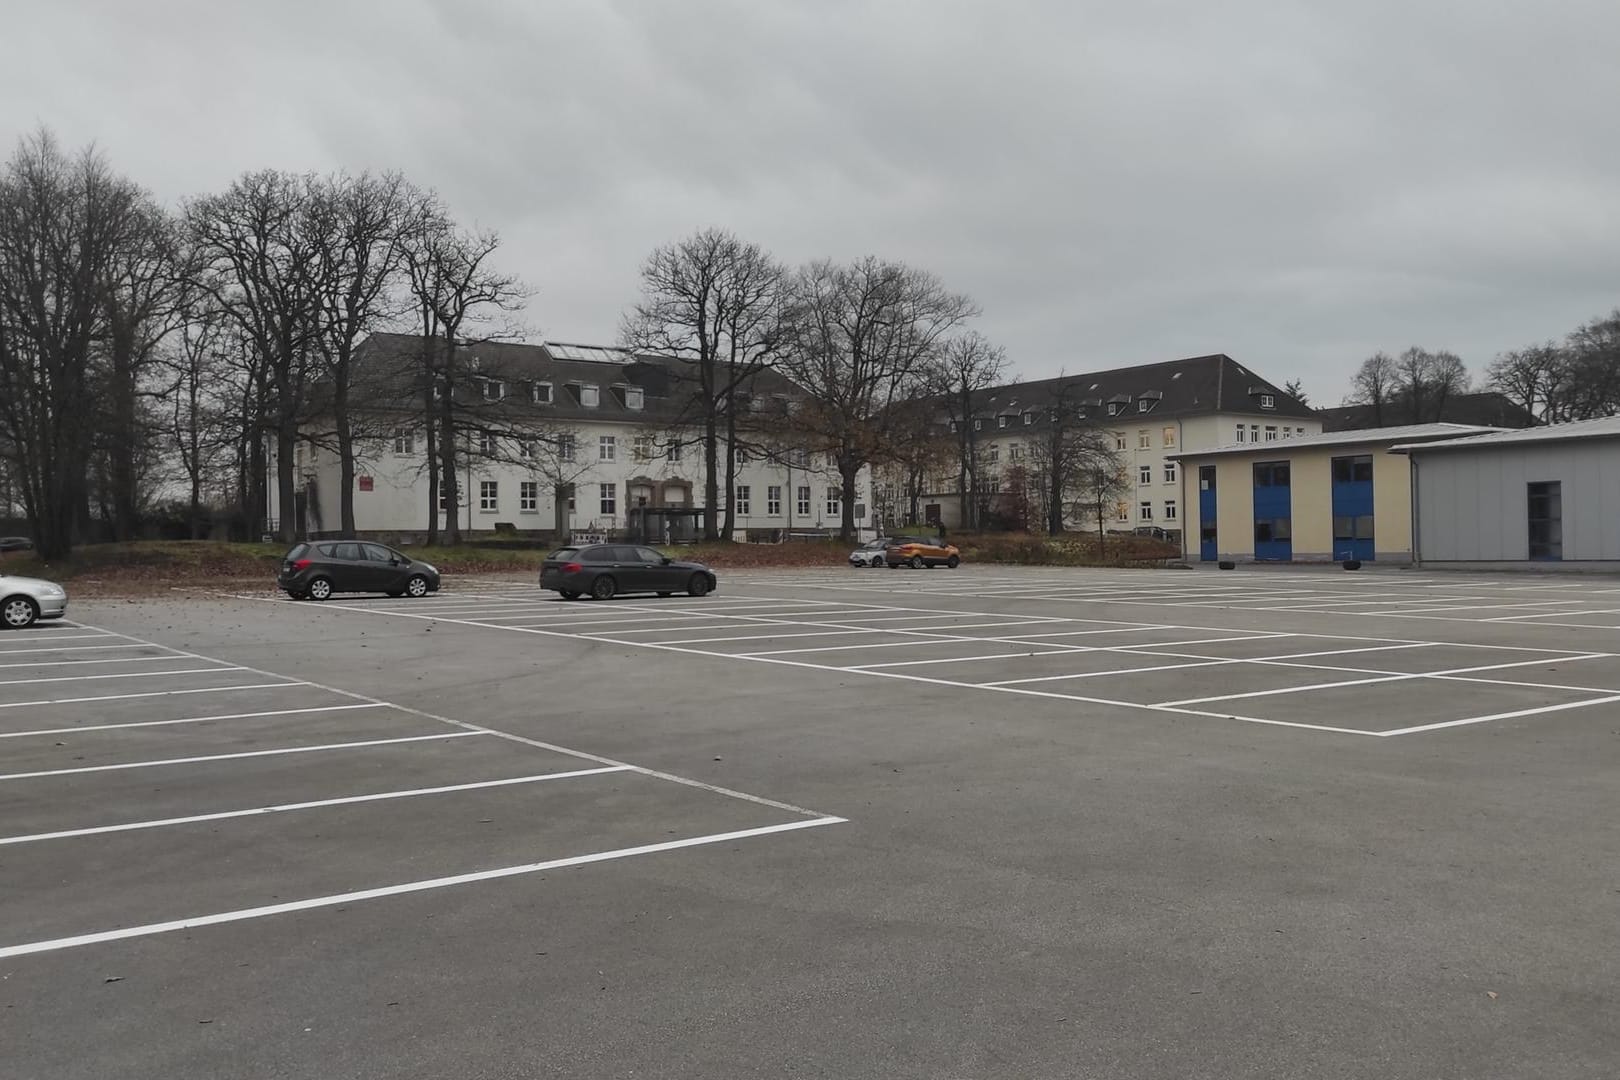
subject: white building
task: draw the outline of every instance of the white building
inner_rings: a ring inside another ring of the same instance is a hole
[[[1620,558],[1620,415],[1592,420],[1394,447],[1411,458],[1416,559],[1426,564],[1449,563],[1477,566],[1525,564],[1598,565],[1610,570]]]
[[[702,509],[705,489],[702,432],[691,425],[694,373],[684,362],[605,347],[495,343],[465,347],[457,355],[458,505],[454,510],[464,535],[514,530],[551,536],[616,534],[630,527],[635,511],[646,510],[651,540],[666,528],[672,539],[692,539],[694,516],[678,512]],[[367,535],[423,534],[429,523],[428,392],[417,390],[419,338],[378,333],[362,349],[368,392],[356,417],[364,432],[358,446],[354,498],[356,530]],[[736,515],[735,539],[840,529],[843,507],[840,476],[827,457],[793,443],[787,422],[801,395],[795,385],[768,370],[749,381],[735,452],[737,467],[735,490],[726,493],[721,461],[722,512],[728,494]],[[305,534],[334,534],[340,529],[340,461],[320,423],[311,424],[294,460]],[[871,516],[869,477],[862,473],[856,488],[856,526],[867,531]]]
[[[994,500],[1009,469],[1028,461],[1031,443],[1043,432],[1047,404],[1059,390],[1084,402],[1087,418],[1108,429],[1123,463],[1132,494],[1119,499],[1105,524],[1118,531],[1157,527],[1179,534],[1186,512],[1183,493],[1178,463],[1167,455],[1234,444],[1263,443],[1319,434],[1323,427],[1310,408],[1222,353],[1159,363],[997,387],[974,395],[971,417],[950,420],[951,431],[960,434],[960,423],[969,423],[980,472],[978,490]],[[941,464],[942,479],[923,498],[925,517],[958,528],[961,519],[955,463]]]

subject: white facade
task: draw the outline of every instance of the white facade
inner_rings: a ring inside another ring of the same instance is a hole
[[[1417,558],[1424,563],[1526,563],[1535,564],[1620,562],[1620,418],[1612,418],[1481,436],[1470,440],[1397,448],[1412,457]]]
[[[1132,491],[1122,496],[1104,522],[1106,528],[1123,532],[1143,526],[1156,526],[1173,531],[1181,530],[1187,511],[1180,467],[1165,455],[1212,449],[1239,441],[1261,443],[1321,434],[1320,420],[1272,414],[1222,413],[1185,417],[1159,417],[1151,412],[1118,417],[1109,431]],[[997,478],[991,482],[991,499],[1000,491],[1000,480],[1012,466],[1029,464],[1029,445],[1045,433],[1038,422],[1009,421],[1006,427],[987,417],[974,435],[983,473]],[[929,494],[921,501],[927,506],[937,505],[946,527],[960,527],[960,500],[953,490],[948,494]],[[937,487],[955,489],[955,476],[952,470]],[[1068,522],[1071,526],[1096,528],[1096,520]]]
[[[662,449],[670,433],[658,425],[606,422],[569,424],[573,461],[553,450],[532,466],[524,465],[522,446],[505,439],[486,455],[475,436],[458,449],[459,522],[463,532],[490,533],[498,523],[523,531],[608,534],[627,526],[627,511],[644,499],[647,506],[704,506],[704,459],[701,445],[688,444],[672,450]],[[842,519],[841,479],[825,455],[796,454],[784,449],[776,462],[751,452],[740,458],[735,492],[737,540],[751,530],[838,530]],[[428,469],[424,430],[401,428],[389,438],[366,442],[359,448],[354,499],[356,529],[363,534],[425,532],[429,522]],[[301,443],[294,460],[298,487],[311,495],[304,523],[310,533],[335,533],[340,527],[340,465],[335,451]],[[857,479],[857,528],[868,528],[872,514],[870,474],[865,470]],[[558,483],[572,484],[574,496],[558,506]],[[280,517],[272,482],[272,519]]]

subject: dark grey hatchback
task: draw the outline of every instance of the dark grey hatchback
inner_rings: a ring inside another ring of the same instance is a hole
[[[695,597],[702,597],[717,588],[717,578],[711,569],[699,563],[674,560],[651,548],[623,543],[559,548],[542,562],[539,581],[542,588],[555,591],[569,601],[585,594],[602,601],[624,593],[655,593],[661,597],[683,592]]]
[[[336,592],[371,592],[397,596],[421,597],[440,588],[440,575],[436,568],[381,544],[357,541],[321,541],[298,544],[285,555],[277,579],[277,586],[295,599],[326,600]]]

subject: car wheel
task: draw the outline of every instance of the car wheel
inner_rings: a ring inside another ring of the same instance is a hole
[[[616,593],[616,582],[611,576],[603,575],[595,580],[591,585],[590,593],[593,598],[600,601],[611,600]]]
[[[318,577],[311,581],[304,594],[309,598],[316,601],[324,601],[329,599],[333,592],[333,586],[329,579],[322,577]]]
[[[687,591],[690,596],[697,597],[705,596],[710,590],[709,578],[700,573],[693,575],[689,582]]]
[[[951,555],[946,561],[947,568],[954,569],[960,565],[960,558],[956,555]]]
[[[559,590],[559,594],[564,601],[571,601],[577,599],[580,594],[576,591],[564,590]]]
[[[885,560],[881,557],[875,557],[872,561],[871,566],[874,568],[884,565]]]
[[[428,580],[422,575],[414,575],[407,581],[405,591],[407,595],[413,598],[419,598],[426,595],[428,591]]]
[[[910,559],[909,564],[912,569],[923,569],[926,565],[925,560],[919,555],[915,555]]]
[[[39,608],[31,598],[24,596],[14,596],[5,600],[0,606],[0,623],[11,629],[24,629],[34,624],[39,615]]]

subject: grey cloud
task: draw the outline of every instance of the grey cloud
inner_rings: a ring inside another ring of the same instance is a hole
[[[1608,137],[1620,76],[1609,45],[1620,33],[1620,7],[1598,2],[1523,5],[1373,0],[1359,4],[1023,2],[478,2],[203,4],[63,1],[25,15],[0,78],[0,139],[46,122],[71,142],[100,141],[118,166],[169,199],[217,186],[244,168],[400,168],[506,238],[505,264],[538,287],[530,322],[561,340],[610,339],[647,249],[703,225],[725,224],[790,260],[874,252],[928,267],[984,304],[983,331],[1005,344],[1018,371],[1033,375],[1221,350],[1278,379],[1300,374],[1319,401],[1335,399],[1363,355],[1416,343],[1457,350],[1477,373],[1496,351],[1558,334],[1620,302],[1620,142]]]

